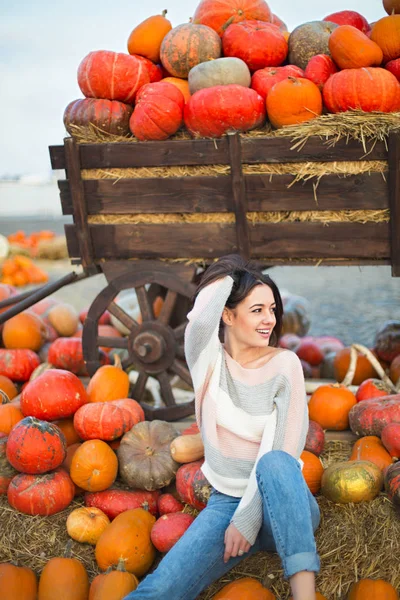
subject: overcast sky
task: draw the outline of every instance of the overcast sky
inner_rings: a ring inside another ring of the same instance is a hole
[[[7,174],[47,174],[50,169],[47,146],[63,142],[64,130],[62,119],[64,108],[72,100],[82,97],[76,78],[77,68],[80,62],[90,51],[103,49],[126,53],[126,43],[132,29],[142,20],[167,8],[169,18],[174,26],[188,21],[198,4],[198,0],[120,0],[113,2],[109,0],[34,0],[0,0],[1,13],[0,24],[0,119],[1,124],[0,147],[0,176]],[[269,4],[272,11],[286,22],[290,30],[304,22],[321,19],[332,12],[349,9],[361,12],[370,23],[386,15],[380,0],[279,0],[271,0]]]

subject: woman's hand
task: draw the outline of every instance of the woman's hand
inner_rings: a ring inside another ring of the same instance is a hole
[[[251,546],[234,525],[231,523],[225,532],[225,536],[224,540],[225,544],[224,561],[226,564],[231,557],[240,556],[245,553],[248,552]]]

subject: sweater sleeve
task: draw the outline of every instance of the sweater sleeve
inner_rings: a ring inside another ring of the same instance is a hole
[[[274,399],[277,408],[276,427],[272,448],[274,450],[281,450],[287,452],[303,464],[299,458],[305,444],[309,424],[307,401],[303,373],[300,361],[293,352],[285,351],[285,367],[282,371],[281,381]],[[248,482],[245,492],[238,505],[231,521],[250,544],[254,544],[262,524],[263,516],[263,505],[256,478],[256,470],[258,462],[265,453],[271,450],[271,440],[265,430],[261,441],[259,451]]]

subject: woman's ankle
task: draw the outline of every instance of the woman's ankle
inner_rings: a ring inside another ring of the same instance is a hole
[[[297,573],[290,578],[290,583],[291,589],[293,596],[293,600],[316,600],[315,587],[315,575],[313,571],[302,571]]]

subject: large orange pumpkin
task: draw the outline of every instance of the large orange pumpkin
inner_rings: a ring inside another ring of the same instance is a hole
[[[375,436],[365,436],[356,441],[353,447],[349,461],[358,460],[367,460],[372,462],[378,466],[383,471],[388,466],[392,464],[392,458],[384,446],[379,437]]]
[[[381,49],[383,53],[383,59],[385,63],[395,59],[400,58],[400,15],[395,14],[383,18],[374,23],[371,33],[371,40],[377,44]]]
[[[357,353],[357,359],[356,368],[352,383],[355,385],[359,385],[365,380],[377,377],[377,374],[370,362],[364,355]],[[336,378],[338,382],[343,381],[350,365],[350,357],[351,349],[348,347],[337,352],[334,361],[334,366]]]
[[[310,419],[320,424],[323,429],[327,429],[339,431],[349,429],[349,413],[352,407],[357,403],[354,394],[344,386],[337,384],[325,385],[318,387],[311,397],[308,406]]]
[[[269,93],[267,97],[267,111],[268,117],[272,125],[276,128],[280,128],[287,125],[297,124],[311,120],[322,114],[322,99],[320,89],[311,81],[304,78],[294,78],[290,77],[275,85]]]
[[[128,510],[117,516],[113,521],[105,530],[97,543],[95,553],[97,564],[101,570],[105,570],[111,566],[117,566],[122,559],[124,561],[126,570],[139,577],[145,574],[150,568],[154,561],[156,553],[150,537],[151,529],[157,519],[148,512],[141,508]]]
[[[90,590],[89,600],[120,600],[137,588],[139,582],[136,576],[126,571],[124,566],[124,562],[121,560],[116,570],[109,573],[102,574],[96,577],[93,581]]]
[[[129,390],[129,375],[123,371],[119,357],[115,355],[115,365],[106,365],[99,368],[91,379],[87,388],[90,402],[103,402],[127,398]]]
[[[70,472],[71,478],[74,483],[85,490],[92,492],[105,490],[112,485],[116,478],[118,467],[118,460],[113,450],[104,442],[100,440],[91,440],[85,442],[78,447],[72,458]]]
[[[38,351],[44,343],[46,336],[46,329],[43,323],[39,317],[33,313],[23,312],[6,321],[3,330],[3,342],[5,347],[11,349],[29,349],[34,351]]]
[[[394,587],[388,582],[381,579],[375,580],[368,578],[362,579],[352,585],[349,591],[348,600],[398,600],[399,598],[398,594]]]
[[[276,600],[275,595],[262,585],[260,581],[250,577],[247,577],[238,579],[224,586],[213,598],[213,600]]]
[[[164,10],[161,15],[152,16],[146,19],[134,28],[129,37],[128,42],[128,52],[132,55],[137,54],[145,57],[155,63],[159,63],[160,59],[160,49],[163,39],[172,28],[170,21],[165,18],[168,10]]]
[[[161,62],[166,70],[173,76],[187,79],[190,70],[195,66],[203,62],[219,58],[221,55],[221,40],[214,30],[203,25],[197,25],[189,23],[180,25],[171,30],[165,37],[162,43],[160,53]]]
[[[60,468],[52,472],[40,475],[20,474],[13,478],[8,488],[7,494],[9,503],[14,509],[26,514],[48,516],[64,510],[71,502],[74,496],[75,490],[73,483],[71,479],[64,469]]]
[[[357,28],[350,25],[343,25],[336,28],[329,37],[329,48],[333,61],[337,64],[340,69],[345,69],[375,66],[381,65],[383,58],[383,54],[381,48],[365,34]]]
[[[57,598],[64,600],[88,600],[89,590],[89,581],[87,571],[79,559],[69,557],[67,552],[67,556],[62,558],[58,557],[50,559],[45,566],[40,576],[38,600],[53,600]]]
[[[68,516],[66,524],[68,535],[73,539],[81,543],[86,543],[95,545],[103,532],[110,522],[110,520],[104,512],[97,508],[93,507],[81,507],[72,511]]]
[[[37,581],[36,576],[31,569],[24,567],[20,567],[7,563],[0,563],[0,580],[1,600],[37,600]]]
[[[74,415],[74,426],[81,439],[86,440],[93,440],[97,439],[107,441],[111,441],[120,437],[132,428],[134,424],[132,414],[124,408],[110,402],[108,403],[89,403],[81,407]]]
[[[206,25],[212,28],[222,36],[227,27],[232,23],[236,23],[247,20],[257,20],[271,22],[272,18],[272,14],[267,3],[263,0],[201,0],[197,8],[193,17],[193,22],[196,23]]]
[[[321,485],[321,481],[324,470],[324,468],[321,461],[316,455],[311,452],[305,450],[301,454],[300,458],[304,463],[302,471],[303,476],[312,494],[316,494],[320,489]]]
[[[181,127],[183,120],[183,109],[185,102],[182,92],[174,85],[161,81],[156,83],[144,85],[137,95],[136,104],[134,111],[130,119],[130,129],[137,139],[141,141],[158,141],[165,140],[176,132]]]

